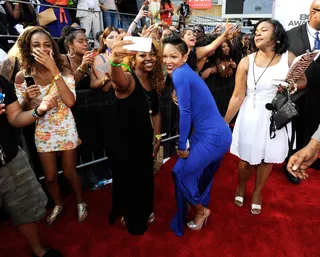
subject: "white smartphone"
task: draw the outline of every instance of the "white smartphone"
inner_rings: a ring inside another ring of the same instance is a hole
[[[150,38],[138,37],[130,36],[126,36],[122,39],[125,40],[129,40],[133,42],[133,44],[123,46],[123,48],[133,51],[142,52],[151,52],[152,44],[152,39]]]

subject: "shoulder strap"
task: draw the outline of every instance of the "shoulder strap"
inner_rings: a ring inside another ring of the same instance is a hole
[[[102,54],[99,54],[99,55],[102,59],[105,64],[106,62],[106,61]]]
[[[71,64],[69,56],[67,54],[65,55],[70,66],[71,66]]]

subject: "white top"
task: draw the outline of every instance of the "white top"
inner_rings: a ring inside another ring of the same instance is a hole
[[[308,24],[310,23],[307,23],[307,32],[310,45],[310,50],[313,51],[315,46],[316,32],[319,32],[319,39],[320,37],[320,31],[318,31],[313,28]]]
[[[104,5],[110,10],[117,10],[117,8],[114,0],[100,0],[100,3]]]
[[[6,51],[3,51],[0,47],[0,64],[6,59],[7,59],[8,56],[7,55],[5,52]]]
[[[317,130],[312,137],[313,138],[319,141],[320,141],[320,124]]]
[[[96,5],[96,1],[94,0],[87,0],[88,2],[88,8],[93,9],[94,9]]]

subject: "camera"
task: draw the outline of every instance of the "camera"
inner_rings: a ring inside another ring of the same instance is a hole
[[[149,6],[147,5],[143,7],[143,11],[149,11]]]

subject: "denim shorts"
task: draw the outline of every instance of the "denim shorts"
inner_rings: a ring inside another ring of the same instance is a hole
[[[9,215],[15,225],[28,224],[39,220],[47,214],[45,207],[47,203],[47,198],[40,184],[39,184],[31,167],[26,153],[20,148],[19,149],[18,153],[14,159],[4,166],[0,168],[0,208],[4,208],[5,212]]]

